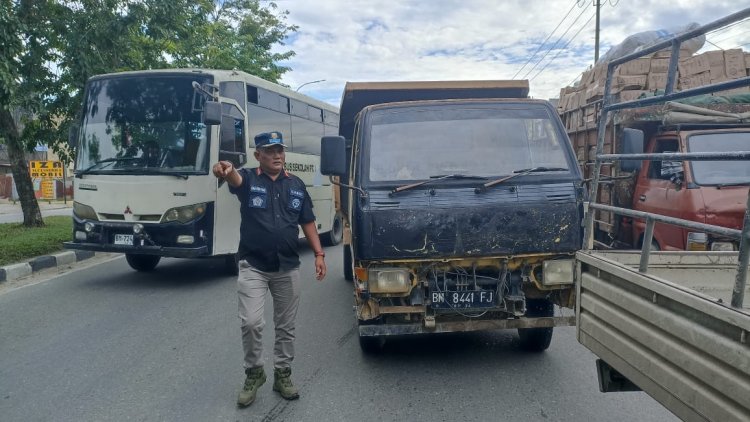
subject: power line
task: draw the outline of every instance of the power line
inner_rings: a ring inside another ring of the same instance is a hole
[[[730,36],[729,37],[721,38],[723,39],[713,41],[712,44],[714,43],[718,43],[734,38],[739,37],[739,36],[747,33],[750,32],[750,30],[747,30]]]
[[[566,30],[554,44],[553,46],[549,48],[538,62],[536,62],[534,66],[526,73],[522,79],[526,79],[536,68],[544,59],[557,45],[564,37],[573,26],[580,18],[584,14],[586,9],[582,9],[581,13],[576,18]]]
[[[518,74],[529,64],[546,43],[549,39],[557,30],[578,4],[579,0],[575,0],[574,4],[569,10],[566,15],[562,18],[555,28],[539,46],[536,51],[532,54],[526,62],[514,75],[511,79],[515,79]]]
[[[584,24],[573,36],[557,53],[534,77],[529,80],[532,81],[542,73],[559,55],[563,51],[565,51],[568,46],[592,20],[597,13],[593,13],[590,17]]]
[[[723,32],[727,31],[733,27],[737,25],[741,24],[750,20],[750,18],[746,18],[742,20],[741,20],[714,30],[707,32],[706,35],[711,34],[716,35]]]

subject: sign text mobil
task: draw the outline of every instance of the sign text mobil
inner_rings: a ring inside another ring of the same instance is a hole
[[[30,161],[29,166],[31,178],[43,178],[41,179],[63,178],[63,164],[59,161]]]

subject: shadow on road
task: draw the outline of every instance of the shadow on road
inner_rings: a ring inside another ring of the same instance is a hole
[[[194,289],[209,288],[219,283],[236,283],[236,277],[228,274],[224,266],[224,258],[207,258],[203,259],[163,259],[152,272],[139,272],[131,269],[122,261],[127,269],[125,272],[118,271],[108,274],[104,273],[90,277],[88,282],[81,286],[86,288],[109,289],[123,291],[131,291],[161,289]]]

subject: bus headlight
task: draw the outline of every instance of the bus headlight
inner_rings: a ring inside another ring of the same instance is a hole
[[[368,272],[368,283],[370,292],[377,293],[404,293],[408,292],[411,286],[410,279],[410,274],[408,270],[396,268],[371,268]]]
[[[176,221],[182,223],[187,223],[196,219],[204,214],[206,209],[206,202],[197,204],[180,207],[171,208],[165,213],[161,220],[162,223],[166,223]]]
[[[74,215],[80,219],[88,219],[98,221],[98,217],[94,209],[90,206],[82,204],[78,202],[74,201],[73,206],[73,211]]]

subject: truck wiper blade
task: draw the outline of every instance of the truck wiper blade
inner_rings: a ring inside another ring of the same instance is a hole
[[[430,176],[430,179],[443,179],[447,178],[458,179],[476,179],[485,180],[488,178],[484,176],[473,175],[457,174],[451,174],[449,175],[436,175]]]
[[[79,177],[90,172],[98,167],[103,164],[110,163],[114,163],[128,161],[132,161],[138,158],[136,157],[112,157],[106,159],[100,160],[83,170],[75,172],[75,177]]]
[[[741,186],[743,186],[750,185],[750,182],[736,182],[732,183],[725,183],[717,184],[716,187],[720,189],[724,187]]]
[[[389,193],[392,195],[396,193],[411,189],[420,186],[437,181],[448,179],[486,179],[486,177],[481,176],[458,174],[449,174],[445,175],[438,175],[430,176],[430,178],[416,183],[400,186],[394,189]]]
[[[481,193],[487,190],[487,188],[494,186],[513,178],[520,176],[525,175],[536,172],[566,171],[570,170],[566,168],[556,167],[536,167],[530,168],[517,170],[513,171],[513,174],[488,182],[474,189],[476,194]]]
[[[533,167],[535,168],[522,169],[518,170],[514,170],[513,173],[523,173],[525,174],[537,172],[541,172],[562,171],[566,171],[570,170],[568,168],[554,167]]]

